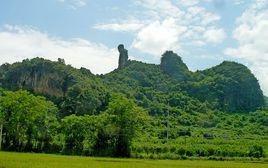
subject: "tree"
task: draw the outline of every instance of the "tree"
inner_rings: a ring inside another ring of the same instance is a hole
[[[70,115],[71,116],[64,117],[61,121],[61,132],[64,136],[64,147],[63,151],[65,154],[78,155],[85,154],[89,154],[93,153],[91,151],[93,144],[95,144],[97,133],[103,122],[101,117],[93,115],[89,116],[89,115],[82,116]]]
[[[52,102],[48,101],[43,97],[33,95],[25,91],[20,90],[16,92],[6,91],[3,92],[3,95],[0,100],[0,109],[2,116],[2,120],[4,121],[3,128],[3,132],[5,133],[4,140],[4,148],[8,150],[22,151],[43,150],[46,148],[52,139],[53,128],[57,120],[56,116],[57,112],[57,108]]]
[[[100,148],[108,149],[113,151],[113,155],[119,157],[130,157],[130,149],[132,140],[137,134],[140,129],[146,120],[148,120],[148,116],[146,112],[141,108],[136,105],[133,100],[127,99],[120,95],[113,95],[109,103],[108,108],[101,116],[105,116],[106,120],[104,124],[108,126],[99,131],[98,138],[97,142],[101,141],[103,146],[98,143],[96,146],[97,150],[101,150]],[[113,144],[109,144],[113,146],[106,145],[108,140],[112,140]]]
[[[82,115],[86,115],[86,114],[90,115],[97,114],[107,105],[109,95],[98,90],[102,90],[99,88],[92,89],[90,85],[89,86],[89,81],[81,83],[73,85],[75,86],[70,87],[68,91],[67,90],[67,95],[61,105],[62,110],[62,114],[63,116],[67,116],[73,114],[78,115],[76,116]]]
[[[2,110],[1,109],[0,107],[0,152],[2,149],[2,140],[3,130],[4,118],[4,114]],[[2,88],[0,88],[0,98],[1,100],[2,92]]]
[[[2,149],[2,142],[3,128],[4,120],[3,116],[3,112],[1,110],[0,113],[0,152]],[[1,95],[0,94],[0,96],[1,96]]]

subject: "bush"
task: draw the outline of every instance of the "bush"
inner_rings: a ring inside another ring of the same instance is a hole
[[[250,147],[249,152],[249,157],[253,157],[258,158],[265,156],[264,155],[263,147],[258,145],[254,145]]]
[[[179,148],[177,153],[182,156],[184,156],[186,154],[186,150],[184,148],[180,148],[180,150]]]
[[[185,154],[187,155],[185,156],[193,156],[193,151],[190,150],[186,150]]]

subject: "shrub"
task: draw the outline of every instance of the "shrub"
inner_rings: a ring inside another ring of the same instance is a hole
[[[177,153],[182,156],[185,155],[186,151],[184,148],[180,148],[180,150],[179,148]]]
[[[264,155],[263,147],[258,145],[254,145],[250,147],[249,152],[249,157],[253,157],[258,158],[265,156]]]

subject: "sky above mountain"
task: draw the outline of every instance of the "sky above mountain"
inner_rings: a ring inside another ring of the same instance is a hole
[[[64,58],[67,63],[79,68],[84,67],[88,68],[94,73],[108,73],[117,67],[118,60],[117,45],[123,43],[129,51],[130,58],[150,63],[159,63],[162,53],[166,50],[172,50],[178,53],[191,70],[204,69],[218,64],[224,60],[236,61],[247,65],[257,77],[265,94],[268,96],[268,0],[115,0],[23,0],[1,0],[0,5],[0,63],[20,61],[26,58],[41,57],[53,60]]]

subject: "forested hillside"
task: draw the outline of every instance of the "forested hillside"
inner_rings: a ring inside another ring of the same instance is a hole
[[[207,69],[203,71],[192,72],[188,70],[187,66],[182,62],[181,57],[171,51],[168,51],[163,54],[160,65],[148,64],[135,61],[129,61],[128,65],[125,68],[116,70],[103,76],[104,82],[115,91],[126,94],[129,96],[134,98],[140,102],[144,103],[152,100],[148,94],[149,93],[155,96],[150,96],[160,103],[168,104],[168,95],[175,95],[173,94],[189,97],[194,100],[195,99],[203,103],[209,102],[210,105],[219,110],[229,112],[246,112],[253,111],[264,105],[264,100],[262,91],[256,78],[255,77],[246,66],[233,62],[229,62],[225,61],[221,64],[212,68]],[[166,96],[160,96],[160,99],[156,100],[157,95],[161,93]],[[155,101],[153,104],[156,105]]]
[[[107,105],[108,101],[108,93],[99,78],[94,75],[88,70],[84,68],[78,69],[73,68],[69,65],[65,65],[64,60],[60,59],[56,62],[54,62],[40,58],[35,58],[30,60],[27,59],[20,63],[9,64],[5,64],[0,67],[1,79],[2,87],[6,90],[10,90],[14,91],[22,89],[33,93],[38,95],[42,95],[53,101],[59,106],[63,116],[74,114],[80,115],[85,114],[96,114],[100,112]]]
[[[128,59],[128,52],[121,44],[119,48],[120,55],[118,68],[106,75],[95,75],[85,68],[77,69],[65,64],[63,58],[55,62],[40,58],[36,58],[12,64],[5,64],[0,67],[0,80],[1,88],[0,107],[0,124],[3,128],[2,139],[2,149],[12,151],[27,151],[100,156],[163,158],[212,157],[264,157],[268,149],[268,111],[265,107],[268,98],[264,96],[256,78],[246,66],[238,63],[225,61],[219,65],[202,71],[192,72],[177,54],[171,51],[167,51],[162,55],[160,65],[144,63]]]

